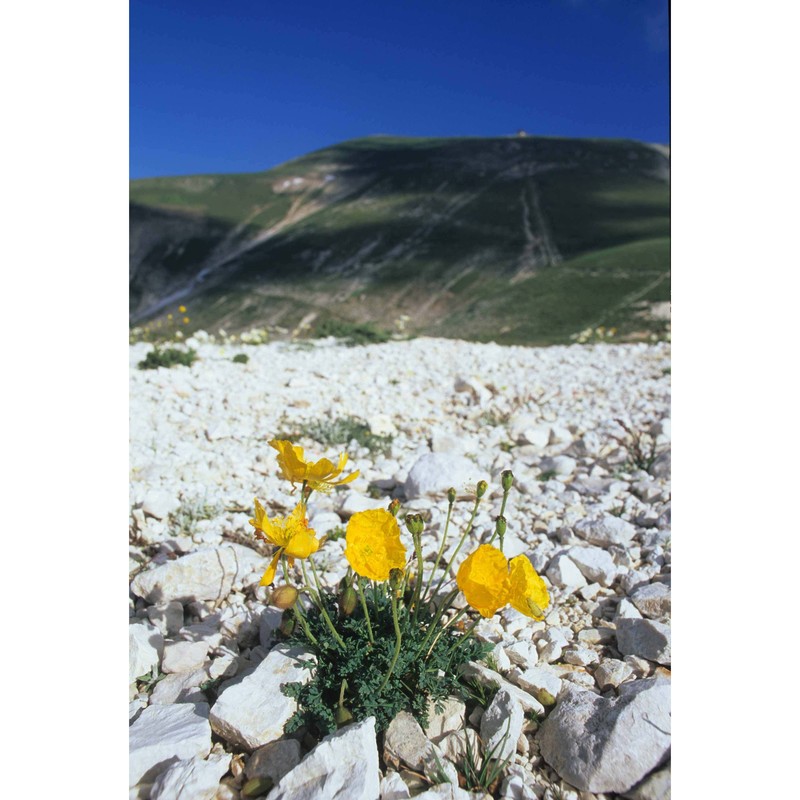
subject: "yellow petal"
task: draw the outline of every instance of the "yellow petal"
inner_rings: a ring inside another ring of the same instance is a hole
[[[500,550],[490,545],[480,545],[461,565],[457,573],[456,582],[459,588],[464,594],[469,605],[474,608],[485,618],[491,617],[509,602],[510,586],[508,571],[508,562]]]
[[[270,440],[269,445],[278,451],[278,455],[277,460],[283,477],[293,483],[297,483],[302,482],[306,479],[308,466],[304,459],[304,451],[302,447],[293,445],[289,440]]]
[[[529,559],[524,554],[510,560],[510,580],[511,590],[510,605],[521,613],[537,620],[544,620],[544,611],[550,603],[549,593],[543,580],[534,569]]]
[[[262,577],[259,586],[266,586],[271,585],[275,578],[277,568],[277,564],[281,554],[283,552],[280,548],[275,554],[267,569]]]
[[[263,532],[264,527],[264,523],[266,519],[266,513],[263,507],[260,503],[257,498],[254,499],[255,511],[255,517],[249,520],[249,524]]]
[[[403,569],[406,561],[406,552],[401,540],[399,526],[394,516],[385,509],[375,509],[354,514],[347,525],[345,556],[356,573],[371,580],[386,581],[392,569]]]

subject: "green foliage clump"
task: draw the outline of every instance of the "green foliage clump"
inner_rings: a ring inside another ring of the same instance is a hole
[[[349,346],[382,343],[389,341],[390,335],[387,331],[377,328],[370,323],[355,323],[343,320],[327,319],[319,324],[315,330],[316,337],[321,338],[332,336],[344,340]]]
[[[244,353],[239,353],[232,357],[232,362],[237,363],[245,364],[249,362],[249,356]]]
[[[177,365],[191,366],[197,359],[197,352],[193,349],[181,349],[172,347],[164,348],[153,347],[155,348],[148,352],[144,360],[140,361],[138,365],[138,369],[156,369],[160,367],[170,368]]]
[[[390,450],[393,437],[373,434],[369,425],[354,417],[349,416],[332,420],[325,420],[315,421],[304,426],[298,433],[303,436],[307,436],[324,445],[334,445],[347,444],[354,439],[358,444],[371,452],[386,455]]]
[[[450,694],[465,698],[464,690],[458,679],[459,666],[469,661],[482,658],[488,650],[487,645],[448,627],[441,637],[424,642],[433,618],[425,611],[421,611],[416,622],[403,605],[397,614],[403,643],[388,682],[385,678],[395,655],[396,637],[388,598],[383,594],[366,592],[367,604],[375,643],[370,642],[366,620],[359,606],[350,617],[341,617],[337,627],[346,646],[344,651],[336,641],[316,608],[309,609],[306,616],[310,631],[317,641],[315,648],[318,658],[316,665],[309,664],[313,678],[306,684],[295,683],[284,685],[284,692],[298,701],[298,710],[286,725],[286,732],[290,733],[304,725],[322,737],[337,728],[336,711],[344,707],[357,721],[375,715],[377,731],[384,730],[398,712],[405,710],[413,713],[423,727],[427,725],[429,699],[439,706]],[[301,626],[296,626],[290,641],[309,645]],[[326,598],[328,613],[334,618],[339,613],[330,599]]]

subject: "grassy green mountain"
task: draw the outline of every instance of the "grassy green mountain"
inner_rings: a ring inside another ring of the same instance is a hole
[[[584,140],[532,137],[420,139],[372,137],[338,144],[260,173],[158,178],[133,181],[130,188],[130,313],[132,325],[160,318],[182,303],[190,309],[191,326],[234,331],[265,325],[312,329],[328,319],[373,323],[389,330],[511,343],[542,344],[564,341],[587,326],[615,327],[633,339],[665,326],[657,313],[669,299],[669,164],[667,148],[625,140]]]

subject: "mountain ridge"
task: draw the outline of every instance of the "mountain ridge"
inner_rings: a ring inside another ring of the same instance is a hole
[[[191,307],[193,324],[236,331],[261,323],[293,329],[329,318],[375,323],[413,333],[524,343],[564,342],[589,322],[650,331],[652,320],[644,324],[640,306],[669,300],[669,147],[626,140],[593,140],[527,136],[439,139],[368,137],[326,147],[263,172],[142,179],[131,182],[130,320],[134,325],[155,319],[179,302]],[[638,307],[623,305],[626,297],[640,293]]]

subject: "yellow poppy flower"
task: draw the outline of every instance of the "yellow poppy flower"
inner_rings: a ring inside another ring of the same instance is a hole
[[[319,549],[320,544],[313,529],[309,528],[303,507],[300,503],[288,517],[269,520],[262,505],[255,498],[255,518],[248,520],[256,530],[256,535],[279,547],[259,584],[263,586],[270,585],[274,580],[280,556],[284,554],[288,557],[289,564],[293,565],[295,558],[307,558]]]
[[[341,474],[349,458],[346,453],[341,453],[337,466],[326,457],[316,462],[309,462],[305,460],[303,447],[296,446],[286,440],[270,440],[269,445],[278,451],[278,462],[282,476],[288,480],[294,485],[298,483],[305,483],[312,489],[323,492],[327,492],[334,486],[352,482],[359,474],[358,470],[339,480],[332,480]]]
[[[181,305],[180,307],[179,305],[178,311],[182,314],[186,313],[186,309],[187,310],[185,306]]]
[[[457,585],[464,594],[468,604],[474,608],[485,618],[491,617],[509,602],[511,591],[507,560],[501,551],[493,546],[486,544],[480,546],[460,565],[456,578]]]
[[[356,513],[351,517],[346,530],[346,546],[344,554],[348,562],[356,573],[371,580],[382,581],[389,579],[392,569],[403,569],[406,561],[406,552],[400,538],[400,529],[396,519],[389,511],[382,509],[375,509]]]
[[[521,613],[537,620],[544,620],[544,610],[550,603],[549,593],[543,580],[534,569],[529,559],[523,554],[509,560],[511,592],[510,602],[511,606]]]

